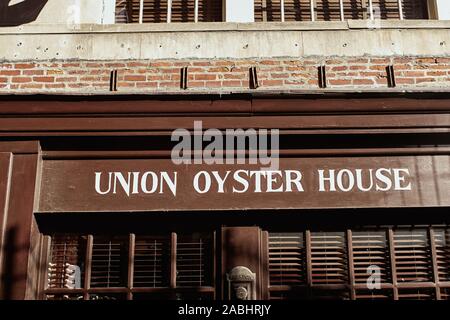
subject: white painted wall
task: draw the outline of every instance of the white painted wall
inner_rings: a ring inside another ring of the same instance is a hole
[[[450,0],[437,0],[438,12],[438,18],[441,20],[450,20]]]
[[[254,0],[225,0],[226,22],[254,22]]]
[[[95,24],[113,24],[115,19],[115,0],[49,0],[34,23],[43,24],[63,24],[72,25],[88,23]]]

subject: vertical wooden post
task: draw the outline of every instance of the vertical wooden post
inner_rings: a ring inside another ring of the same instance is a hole
[[[315,21],[316,19],[316,0],[310,0],[310,7],[311,17],[311,21]]]
[[[355,283],[354,263],[353,252],[352,232],[351,230],[347,230],[347,243],[348,259],[349,277],[350,287],[351,285],[350,291],[351,289],[350,294],[351,300],[356,300]]]
[[[305,235],[306,255],[306,269],[307,275],[306,279],[308,287],[311,287],[312,285],[312,251],[311,238],[311,234],[310,230],[306,230]]]
[[[436,290],[435,294],[437,300],[441,300],[441,295],[439,281],[440,283],[437,258],[437,254],[435,238],[435,234],[434,230],[430,226],[428,234],[430,241],[431,252],[432,256],[433,272],[433,279],[436,286]]]
[[[143,14],[144,4],[144,0],[140,0],[139,13],[139,23],[142,24],[143,22]]]
[[[87,300],[89,299],[88,289],[89,291],[91,284],[92,257],[93,245],[93,235],[88,235],[87,242],[86,250],[85,263],[85,269],[84,290],[85,288],[84,299]]]
[[[403,5],[402,0],[398,0],[399,13],[399,17],[401,21],[402,20],[404,19],[403,12],[403,7],[402,7]]]
[[[194,10],[194,22],[197,23],[198,23],[199,6],[199,0],[193,0],[195,1]]]
[[[176,287],[177,269],[176,263],[177,259],[177,234],[173,232],[171,235],[171,266],[170,281],[170,285],[171,289]]]
[[[393,296],[394,300],[398,300],[398,285],[396,269],[395,249],[394,240],[394,234],[392,228],[389,228],[388,233],[389,248],[390,252],[391,268],[391,272],[393,287]]]
[[[223,281],[226,281],[227,277],[226,275],[235,267],[240,266],[246,267],[256,274],[256,287],[255,296],[257,300],[260,300],[263,294],[261,293],[268,288],[262,288],[261,277],[262,264],[261,247],[261,241],[262,237],[260,228],[256,227],[222,227],[222,277]],[[223,296],[226,300],[229,297],[228,292],[228,285],[225,285]]]
[[[172,7],[172,0],[167,0],[167,23],[171,23]]]
[[[127,286],[128,290],[127,297],[128,300],[132,300],[132,294],[131,292],[134,286],[134,271],[135,251],[135,238],[136,238],[135,234],[131,234],[129,235],[129,239],[128,254],[129,252],[128,259],[128,275]]]

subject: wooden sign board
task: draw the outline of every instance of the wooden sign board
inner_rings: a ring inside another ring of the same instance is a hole
[[[450,155],[431,156],[367,157],[307,158],[281,158],[279,169],[261,169],[259,165],[240,164],[228,165],[175,165],[168,159],[96,160],[47,160],[43,162],[40,198],[37,211],[44,212],[155,211],[184,210],[239,210],[262,209],[343,208],[419,207],[430,206],[450,206]]]

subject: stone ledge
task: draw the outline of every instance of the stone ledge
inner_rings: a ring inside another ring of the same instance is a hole
[[[79,34],[88,33],[92,34],[99,33],[159,33],[182,32],[247,31],[309,31],[332,30],[369,29],[374,29],[373,24],[368,20],[348,20],[346,21],[288,22],[228,23],[223,22],[199,23],[175,23],[119,24],[104,25],[92,24],[71,25],[59,24],[40,24],[24,25],[17,27],[0,27],[0,35],[25,34]],[[450,29],[450,20],[382,20],[380,21],[375,21],[376,29]]]

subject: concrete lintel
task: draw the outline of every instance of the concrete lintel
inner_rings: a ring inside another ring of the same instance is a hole
[[[255,24],[225,24],[227,28],[220,24],[208,24],[213,32],[197,32],[183,24],[175,25],[144,25],[103,26],[85,25],[83,30],[59,32],[58,28],[51,30],[21,27],[22,33],[0,33],[0,61],[86,60],[129,60],[152,59],[233,59],[264,57],[302,57],[341,56],[346,57],[371,56],[450,56],[450,28],[350,28],[346,28],[347,22],[322,24],[323,29],[316,29],[321,24],[313,23],[300,24],[303,29],[285,29],[281,27],[285,24],[269,23],[263,24],[255,30]],[[145,26],[160,28],[156,31],[138,31]],[[450,23],[440,23],[441,27]],[[171,31],[163,30],[165,26]],[[176,27],[183,28],[176,31]]]

